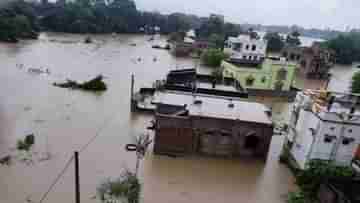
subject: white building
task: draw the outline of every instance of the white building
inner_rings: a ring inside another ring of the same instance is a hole
[[[229,54],[230,54],[232,59],[242,60],[257,61],[262,61],[266,56],[267,41],[266,40],[258,39],[254,39],[249,36],[251,35],[247,35],[243,34],[245,35],[240,35],[237,37],[229,37],[225,44],[225,46],[224,51]]]
[[[303,170],[310,160],[324,160],[331,161],[339,165],[346,165],[350,166],[360,143],[360,97],[348,94],[322,91],[307,90],[303,92],[299,92],[297,96],[290,115],[289,133],[285,140],[285,146],[289,149],[290,157],[295,160],[298,166]]]

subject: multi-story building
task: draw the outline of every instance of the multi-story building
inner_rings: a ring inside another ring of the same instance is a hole
[[[359,108],[360,100],[359,96],[348,94],[323,91],[308,90],[303,92],[299,92],[296,98],[295,103],[290,113],[289,133],[285,140],[284,149],[288,152],[290,159],[301,169],[305,169],[310,160],[323,160],[330,161],[339,165],[346,165],[350,166],[360,143],[360,113]]]
[[[330,68],[334,65],[335,61],[334,52],[328,49],[322,48],[319,43],[313,43],[312,47],[304,47],[286,46],[282,51],[282,56],[286,58],[290,61],[296,62],[300,64],[300,68],[299,69],[302,74],[309,78],[327,78]]]
[[[161,91],[154,102],[157,106],[155,118],[155,124],[154,153],[159,154],[171,155],[200,154],[218,156],[255,156],[266,159],[269,149],[273,132],[273,125],[269,111],[263,104],[241,101],[234,98],[228,98],[182,93],[162,93]]]
[[[239,64],[231,60],[222,62],[223,73],[224,77],[234,78],[240,83],[242,87],[246,88],[251,94],[252,90],[257,91],[262,91],[275,92],[290,91],[295,77],[295,72],[298,65],[288,62],[283,58],[270,57],[266,59],[262,59],[262,63],[254,65],[252,64]]]
[[[229,37],[225,44],[224,52],[230,54],[230,56],[231,60],[235,61],[238,63],[261,63],[264,59],[266,56],[267,41],[265,40],[254,38],[247,34],[242,34],[244,35],[240,35],[237,37]]]

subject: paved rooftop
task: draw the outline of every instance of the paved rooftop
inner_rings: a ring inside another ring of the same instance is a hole
[[[177,105],[182,106],[186,104],[190,115],[195,116],[200,116],[218,118],[223,119],[238,120],[243,121],[260,123],[267,124],[272,124],[272,122],[265,112],[268,109],[264,105],[259,103],[249,102],[234,100],[231,101],[227,99],[201,96],[194,96],[190,94],[183,94],[163,92],[160,92],[155,95],[153,102],[158,103],[173,105]],[[194,104],[195,100],[201,101],[201,104]],[[228,106],[231,102],[234,106],[232,108]]]

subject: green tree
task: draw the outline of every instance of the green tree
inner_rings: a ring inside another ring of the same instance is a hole
[[[198,36],[202,38],[208,38],[213,34],[224,35],[224,21],[220,18],[215,16],[211,16],[211,17],[206,19],[202,24],[200,28],[196,30],[197,37]]]
[[[359,94],[360,92],[360,71],[355,73],[354,74],[352,78],[351,87],[351,89],[352,93],[356,93]]]
[[[228,58],[228,55],[227,55],[222,51],[218,49],[207,49],[203,54],[201,58],[203,63],[204,64],[208,66],[215,67],[219,67],[224,59]]]
[[[339,35],[339,36],[335,38],[325,42],[323,45],[326,47],[331,49],[335,51],[336,61],[337,63],[344,64],[352,64],[353,61],[358,60],[360,59],[360,34],[358,33],[349,33],[351,34],[343,35]]]
[[[223,49],[224,45],[224,43],[225,39],[223,35],[216,34],[212,34],[209,38],[209,42],[215,46],[215,47],[219,49]]]
[[[263,37],[268,41],[267,46],[267,52],[280,52],[284,46],[285,45],[284,40],[280,34],[276,32],[268,32],[270,33],[265,33],[267,34]]]
[[[299,36],[300,38],[300,33],[297,31],[293,31],[292,33],[288,34],[286,39],[286,43],[293,46],[297,46],[301,45],[301,42]]]

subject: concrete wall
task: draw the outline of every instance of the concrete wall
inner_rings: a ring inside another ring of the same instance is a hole
[[[275,90],[277,86],[278,78],[279,71],[284,68],[287,72],[284,80],[281,80],[283,84],[282,89],[284,91],[289,91],[293,83],[295,77],[296,65],[285,65],[277,63],[273,63],[266,60],[261,66],[261,68],[253,68],[239,67],[233,64],[223,61],[222,66],[224,70],[222,74],[226,77],[233,77],[239,81],[242,87],[252,89]],[[254,78],[253,85],[248,85],[246,81],[250,77]]]
[[[186,154],[195,153],[199,153],[209,155],[230,156],[249,155],[253,155],[266,158],[270,145],[271,140],[273,133],[273,126],[261,124],[229,120],[200,117],[176,117],[164,115],[156,115],[157,127],[155,137],[155,148],[154,152],[158,154],[169,153],[177,153],[177,152]],[[253,132],[259,141],[255,149],[245,149],[246,136]]]
[[[295,129],[296,134],[294,135],[294,139],[292,147],[290,151],[292,155],[298,164],[302,169],[304,169],[308,160],[308,158],[309,154],[310,156],[312,143],[314,142],[314,137],[310,128],[315,129],[317,129],[319,124],[319,119],[310,112],[308,111],[300,110],[299,115],[298,121],[296,126]]]

